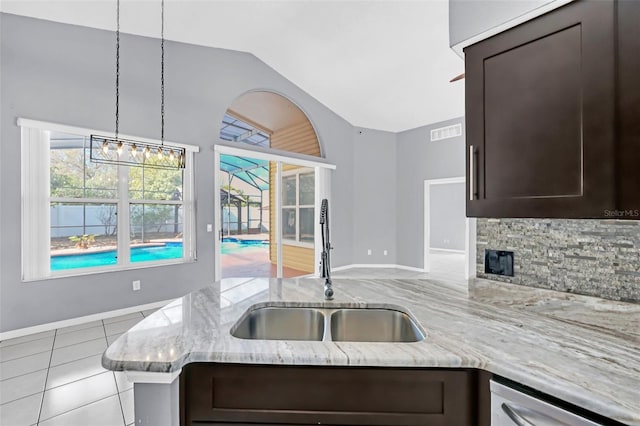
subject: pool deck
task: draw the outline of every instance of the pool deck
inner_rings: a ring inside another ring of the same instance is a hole
[[[256,248],[255,250],[246,250],[240,253],[221,254],[221,260],[222,278],[253,277],[276,277],[277,271],[276,265],[271,263],[268,250],[260,249]],[[232,238],[240,240],[248,240],[269,241],[269,233],[260,233],[258,234],[245,234],[224,236],[224,238]],[[283,278],[289,278],[298,277],[311,274],[308,272],[302,271],[287,267],[283,267]]]

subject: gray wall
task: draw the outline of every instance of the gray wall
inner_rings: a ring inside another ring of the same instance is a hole
[[[443,184],[431,185],[430,194],[429,217],[430,215],[430,247],[436,249],[459,250],[464,250],[466,237],[465,233],[466,227],[465,183],[452,183],[450,184]]]
[[[212,233],[206,233],[206,223],[213,223],[213,144],[217,139],[223,114],[234,99],[246,91],[259,88],[278,92],[290,98],[307,113],[318,133],[325,158],[338,165],[332,176],[332,197],[335,206],[352,206],[353,127],[251,54],[170,42],[166,42],[166,139],[200,146],[201,152],[195,156],[195,190],[197,205],[196,220],[198,261],[194,263],[21,283],[20,230],[20,133],[15,120],[20,117],[109,131],[114,127],[114,34],[110,32],[5,14],[1,14],[0,87],[1,94],[0,195],[2,202],[0,223],[0,332],[177,297],[213,282],[214,237]],[[122,133],[159,139],[159,40],[122,34],[121,47],[120,129]],[[334,208],[332,218],[333,266],[352,264],[354,219],[350,209]],[[142,291],[131,292],[131,280],[142,280]]]
[[[392,133],[368,129],[356,128],[354,132],[354,146],[353,187],[354,193],[353,204],[353,264],[368,264],[372,263],[387,264],[396,264],[396,214],[398,207],[396,203],[397,177],[396,164],[396,134]],[[368,249],[372,251],[371,255],[366,254]],[[387,250],[387,257],[382,253]],[[341,208],[338,204],[334,208]]]
[[[640,302],[640,221],[553,219],[479,219],[477,221],[477,275],[484,278],[559,291],[589,295],[609,299]],[[484,273],[484,259],[485,249],[507,250],[514,251],[514,277],[505,277]]]
[[[555,0],[449,0],[449,26],[450,46],[453,46],[472,37],[535,9]]]
[[[420,268],[424,268],[424,181],[428,179],[459,177],[465,175],[464,131],[464,118],[458,118],[407,131],[397,134],[397,145],[396,162],[397,166],[396,217],[396,242],[397,250],[396,263],[401,265]],[[457,123],[463,123],[463,134],[459,137],[430,142],[430,129],[451,125]]]

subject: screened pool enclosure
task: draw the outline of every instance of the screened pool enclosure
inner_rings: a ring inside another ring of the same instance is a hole
[[[267,233],[269,224],[269,162],[265,161],[229,155],[221,155],[220,159],[221,185],[220,189],[222,229],[225,236],[245,234],[252,234]]]

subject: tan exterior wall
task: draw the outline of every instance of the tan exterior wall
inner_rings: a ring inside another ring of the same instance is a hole
[[[316,134],[310,122],[307,121],[300,124],[275,132],[271,136],[271,148],[283,150],[309,155],[320,156],[320,149]],[[283,244],[283,266],[310,273],[315,272],[314,257],[314,248],[301,247]],[[275,211],[276,163],[270,162],[270,175],[271,189],[269,192],[271,211],[270,212],[270,250],[270,259],[273,264],[277,264],[277,248],[275,234]],[[283,171],[291,170],[298,167],[289,165],[283,165]]]
[[[306,121],[299,124],[283,129],[276,131],[271,134],[270,145],[271,148],[320,157],[320,149],[316,134],[310,122]]]

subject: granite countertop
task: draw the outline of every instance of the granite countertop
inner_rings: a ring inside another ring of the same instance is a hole
[[[475,279],[467,288],[447,281],[395,279],[334,279],[335,300],[327,303],[323,300],[321,279],[299,279],[236,278],[223,280],[174,301],[145,319],[115,341],[103,354],[103,366],[107,369],[152,372],[174,372],[191,362],[215,362],[273,364],[472,368],[480,368],[510,379],[605,416],[632,425],[640,425],[640,305]],[[426,340],[415,343],[381,343],[244,340],[230,336],[230,329],[248,308],[255,304],[269,305],[282,302],[331,307],[379,305],[398,305],[407,309],[427,332]]]

